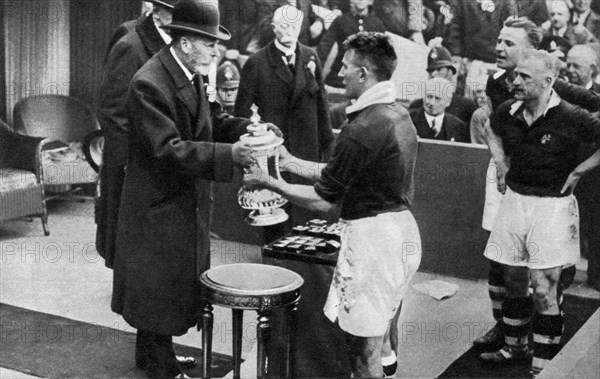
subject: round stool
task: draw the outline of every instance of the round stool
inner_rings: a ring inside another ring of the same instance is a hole
[[[295,345],[297,322],[298,304],[300,297],[300,288],[304,282],[301,276],[289,270],[280,267],[261,264],[240,263],[221,266],[210,269],[203,273],[200,278],[203,289],[204,298],[207,303],[203,309],[202,320],[203,376],[209,379],[211,364],[213,317],[212,310],[212,304],[232,308],[233,336],[234,378],[240,378],[240,369],[241,361],[243,310],[254,310],[258,312],[257,338],[257,378],[263,378],[265,374],[266,362],[265,342],[268,338],[270,325],[269,317],[272,310],[278,308],[284,308],[286,312],[286,377],[291,377],[294,365]]]

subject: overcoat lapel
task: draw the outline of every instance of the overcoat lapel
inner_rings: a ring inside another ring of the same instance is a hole
[[[268,49],[268,56],[269,64],[275,69],[275,74],[291,87],[293,82],[294,77],[290,70],[284,63],[279,52],[275,46],[273,41],[271,42]]]
[[[165,46],[158,54],[160,59],[172,77],[174,81],[177,92],[177,96],[187,107],[193,119],[196,119],[198,112],[198,96],[194,87],[172,55],[169,50],[169,46]]]

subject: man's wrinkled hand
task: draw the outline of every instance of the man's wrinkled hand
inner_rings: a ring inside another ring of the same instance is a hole
[[[581,174],[575,171],[574,171],[572,172],[571,172],[561,190],[561,194],[563,194],[567,192],[567,190],[569,194],[572,194],[579,181],[581,178]]]
[[[252,147],[240,141],[234,143],[232,149],[232,156],[234,164],[243,167],[248,167],[256,162],[254,156],[252,155],[253,151]]]
[[[277,137],[283,138],[283,134],[279,128],[275,125],[271,123],[266,123],[267,130],[270,130],[274,132]]]

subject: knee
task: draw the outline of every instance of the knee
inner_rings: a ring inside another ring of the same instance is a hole
[[[557,300],[555,295],[551,292],[549,287],[545,286],[537,286],[534,290],[533,294],[533,298],[535,306],[538,312],[542,312],[547,311],[553,307],[553,305],[557,304]]]

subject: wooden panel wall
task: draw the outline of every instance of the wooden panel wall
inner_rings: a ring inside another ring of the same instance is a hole
[[[7,120],[12,123],[12,109],[15,103],[22,98],[42,94],[69,94],[69,36],[68,32],[69,18],[68,0],[4,0],[2,16],[4,37],[3,39],[5,55],[3,73],[6,98],[4,107]]]
[[[71,22],[70,26],[71,52],[70,59],[71,67],[70,80],[71,84],[70,95],[80,99],[91,105],[95,105],[101,78],[101,70],[107,44],[113,32],[119,24],[125,21],[137,18],[141,11],[141,1],[135,0],[70,0]]]

